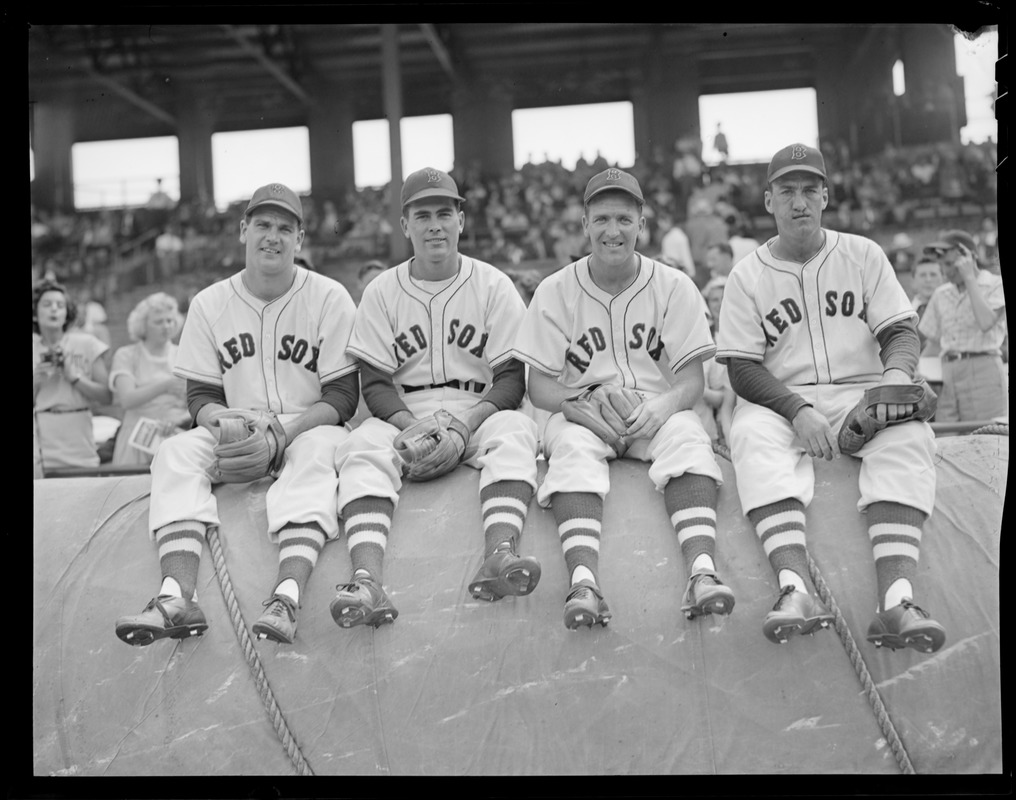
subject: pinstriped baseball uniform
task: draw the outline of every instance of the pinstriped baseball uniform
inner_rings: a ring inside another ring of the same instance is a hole
[[[367,286],[358,308],[347,352],[391,376],[405,405],[420,419],[442,409],[458,416],[477,403],[492,384],[493,370],[512,357],[511,344],[525,313],[525,305],[508,275],[489,264],[460,254],[460,268],[454,277],[444,282],[420,282],[410,276],[411,259],[384,272]],[[520,411],[501,410],[487,418],[470,437],[470,452],[476,453],[462,462],[481,469],[481,488],[502,480],[520,480],[536,486],[535,422]],[[365,497],[386,497],[397,503],[400,480],[388,464],[384,470],[360,468],[358,455],[347,461],[346,453],[355,453],[358,447],[391,445],[399,431],[387,422],[370,417],[359,427],[337,456],[342,474],[338,505],[341,510],[350,501]],[[497,458],[486,456],[492,444],[497,447]]]
[[[721,312],[716,357],[722,364],[734,357],[760,362],[780,381],[809,402],[828,419],[834,432],[864,392],[882,378],[883,368],[875,335],[887,326],[917,316],[881,247],[864,237],[824,229],[825,246],[803,265],[775,257],[767,243],[739,262],[728,277]],[[787,439],[786,446],[775,447],[769,439],[789,426],[783,416],[738,398],[732,424],[732,445],[740,440],[742,447],[732,447],[742,505],[746,511],[792,496],[808,505],[814,493],[810,459],[790,447],[793,430],[779,435]],[[930,513],[934,500],[934,472],[928,443],[930,432],[922,422],[889,427],[859,451],[866,464],[861,476],[861,509],[878,499],[900,502]],[[897,439],[909,452],[901,462],[873,453]],[[915,471],[931,473],[915,481]],[[740,463],[737,454],[754,455]]]
[[[631,285],[616,295],[601,290],[591,278],[587,256],[546,277],[537,288],[515,342],[515,357],[577,392],[594,384],[620,384],[650,398],[671,388],[674,374],[693,360],[707,358],[715,351],[704,300],[687,274],[637,254],[639,269]],[[701,439],[705,447],[692,458],[686,449],[683,455],[655,459],[650,470],[650,477],[661,490],[669,478],[687,471],[707,475],[722,483],[722,475],[712,456],[711,445],[695,411],[676,413],[653,440],[669,436],[689,441]],[[605,458],[591,451],[581,472],[561,472],[551,458],[548,473],[538,493],[539,504],[546,507],[555,491],[606,493],[609,486]],[[553,440],[555,428],[570,424],[557,412],[547,423],[547,441]],[[629,450],[630,457],[643,457],[647,442],[638,439]],[[678,424],[680,431],[668,428]]]
[[[321,384],[358,370],[357,362],[345,352],[356,309],[348,291],[334,279],[296,266],[292,287],[280,297],[266,303],[247,290],[240,272],[201,291],[191,303],[181,337],[174,374],[223,388],[229,407],[274,411],[284,422],[301,414],[321,398]],[[201,427],[167,440],[157,452],[156,463],[165,462],[163,469],[154,469],[150,530],[185,518],[218,525],[215,500],[207,486],[194,472],[193,463],[207,458],[215,438]],[[338,534],[334,473],[324,482],[293,477],[289,465],[310,439],[325,437],[338,441],[349,433],[341,426],[318,426],[299,435],[289,446],[282,474],[269,490],[269,535],[274,535],[284,522],[317,521],[330,537]]]

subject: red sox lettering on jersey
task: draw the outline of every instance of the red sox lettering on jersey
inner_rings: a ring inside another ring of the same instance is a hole
[[[303,412],[321,398],[321,384],[357,370],[356,360],[345,353],[355,314],[355,305],[343,286],[330,278],[298,268],[292,287],[281,297],[266,303],[247,291],[240,274],[205,289],[193,299],[181,337],[175,373],[182,377],[224,387],[230,407],[271,410],[279,414]]]
[[[716,358],[723,363],[732,356],[762,362],[776,378],[789,385],[879,380],[883,371],[876,334],[888,325],[916,316],[883,251],[877,244],[863,237],[825,230],[825,246],[804,265],[774,257],[769,246],[762,246],[738,263],[727,279],[721,311]]]
[[[598,383],[612,383],[653,394],[670,389],[672,376],[693,359],[710,357],[715,348],[710,332],[705,301],[687,274],[638,255],[640,268],[633,283],[617,295],[611,295],[594,284],[586,257],[543,279],[529,307],[527,317],[547,324],[525,324],[516,337],[515,356],[542,372],[556,378],[565,386],[578,389]]]
[[[471,381],[490,386],[494,369],[509,358],[512,338],[525,312],[525,305],[509,277],[492,265],[461,255],[461,266],[456,276],[447,281],[430,284],[416,281],[410,274],[411,260],[385,272],[368,285],[361,300],[349,348],[351,354],[392,375],[398,385],[421,386],[445,383],[451,380]]]

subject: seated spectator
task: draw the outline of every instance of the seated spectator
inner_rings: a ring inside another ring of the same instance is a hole
[[[113,465],[149,465],[159,441],[189,426],[191,420],[187,405],[185,380],[172,375],[178,346],[172,341],[181,330],[183,320],[175,299],[166,293],[155,293],[141,300],[128,316],[127,327],[129,338],[135,343],[119,348],[114,355],[109,380],[115,403],[125,410],[124,417],[114,446],[112,461]],[[159,426],[149,433],[158,433],[158,439],[140,447],[130,443],[135,428],[142,419],[152,420]]]
[[[715,214],[712,205],[707,201],[700,199],[690,203],[689,217],[682,227],[687,235],[695,265],[695,279],[700,288],[709,280],[705,261],[706,251],[714,244],[728,241],[729,235],[726,224],[720,217]]]
[[[944,283],[933,292],[918,328],[928,339],[923,356],[941,354],[942,384],[936,415],[937,422],[957,422],[1008,419],[1008,373],[1001,349],[1006,337],[1005,300],[1001,278],[978,267],[974,238],[964,231],[951,229],[925,248],[925,253],[935,256],[943,267]]]
[[[358,271],[358,287],[357,298],[361,297],[363,292],[367,285],[388,268],[382,261],[374,259],[366,262],[362,265]]]
[[[660,213],[657,218],[660,237],[659,244],[662,260],[670,265],[681,269],[694,279],[695,275],[695,266],[688,237],[680,226],[676,225],[670,214]]]
[[[589,243],[582,229],[581,223],[569,220],[564,223],[562,234],[554,241],[553,254],[556,261],[562,265],[577,260],[587,253],[589,249]]]
[[[155,239],[155,253],[161,279],[166,280],[170,279],[179,272],[181,264],[181,257],[184,246],[183,240],[178,234],[175,225],[170,225]]]
[[[85,289],[79,296],[76,306],[79,311],[75,325],[77,329],[95,336],[107,345],[111,344],[111,334],[106,324],[108,316],[102,304],[92,298],[90,290]]]
[[[728,226],[732,233],[728,242],[731,248],[733,265],[737,263],[747,255],[751,253],[760,246],[759,242],[751,233],[750,225],[745,221],[739,222],[728,220]]]
[[[112,398],[107,385],[108,369],[103,357],[109,346],[93,335],[72,329],[78,311],[65,287],[57,282],[44,281],[33,287],[33,375],[35,424],[43,471],[71,467],[98,467],[100,460],[94,436],[92,407],[109,404]]]
[[[709,246],[705,254],[705,265],[708,270],[708,276],[707,287],[717,278],[726,279],[734,265],[733,251],[731,245],[727,242],[718,242]]]

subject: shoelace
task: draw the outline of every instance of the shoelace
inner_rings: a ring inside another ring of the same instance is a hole
[[[795,587],[792,585],[788,585],[781,590],[781,593],[772,610],[780,610],[783,604],[788,597],[796,591]]]
[[[367,583],[367,579],[361,579],[361,580],[343,584],[339,584],[335,587],[338,592],[346,592],[356,594],[362,592],[370,593],[370,588]]]
[[[904,598],[900,604],[905,609],[915,611],[925,618],[930,618],[930,614],[917,605],[909,599]]]
[[[279,597],[274,597],[262,604],[267,608],[267,614],[271,616],[282,617],[284,611],[291,621],[295,621],[295,615],[293,610],[289,603]]]

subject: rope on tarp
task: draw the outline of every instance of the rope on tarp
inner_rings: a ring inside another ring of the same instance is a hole
[[[841,612],[833,597],[829,588],[817,565],[809,553],[808,558],[809,569],[813,582],[820,597],[834,617],[834,626],[860,681],[880,727],[902,772],[906,774],[916,774],[915,770],[900,736],[896,730],[891,718]],[[730,451],[724,444],[713,443],[713,451],[730,461]]]
[[[212,554],[215,573],[232,621],[236,635],[253,677],[263,704],[272,722],[274,728],[286,752],[299,774],[304,775],[314,775],[313,771],[303,755],[295,738],[291,732],[275,697],[249,634],[233,590],[216,526],[209,526],[207,538]]]
[[[881,729],[903,774],[917,774],[901,739],[897,732],[886,707],[871,676],[841,612],[834,599],[817,565],[809,553],[808,557],[809,569],[813,582],[820,597],[834,617],[834,626],[862,685]]]
[[[972,435],[992,434],[1008,436],[1008,423],[995,423],[980,427],[972,431]]]

